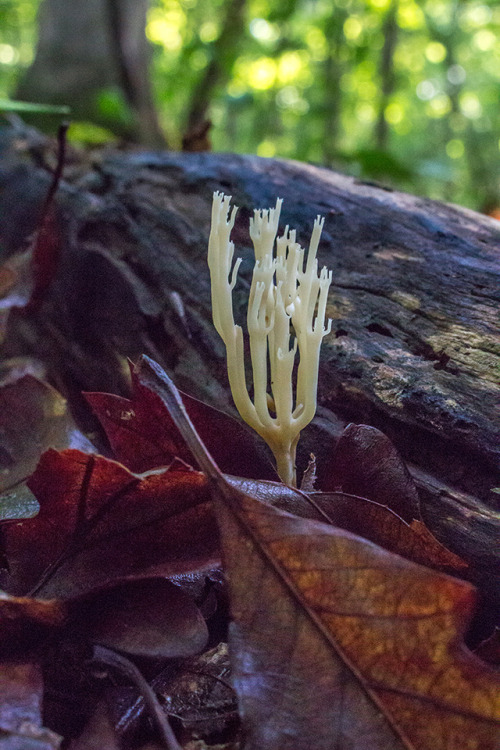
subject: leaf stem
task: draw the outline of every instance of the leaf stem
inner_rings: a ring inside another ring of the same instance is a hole
[[[167,750],[182,750],[181,745],[177,741],[169,722],[167,716],[161,706],[156,695],[139,670],[130,660],[112,650],[102,646],[96,645],[94,648],[94,661],[115,669],[131,681],[132,681],[142,695],[145,704],[154,722],[164,744]]]

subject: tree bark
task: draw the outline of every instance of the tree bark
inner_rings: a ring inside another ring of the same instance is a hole
[[[424,513],[436,529],[473,523],[477,514],[495,519],[493,487],[499,486],[498,424],[500,344],[498,329],[500,223],[468,210],[396,192],[306,164],[230,154],[113,154],[89,163],[72,158],[56,199],[58,265],[38,308],[28,311],[9,307],[9,294],[14,301],[22,296],[21,251],[35,228],[50,178],[48,170],[36,165],[48,154],[27,146],[28,137],[5,130],[0,136],[0,217],[0,244],[7,259],[0,275],[5,288],[4,333],[0,350],[5,374],[13,363],[41,362],[50,381],[69,397],[74,410],[88,427],[92,424],[79,393],[84,389],[127,393],[126,360],[146,352],[166,368],[180,388],[220,408],[235,412],[227,386],[224,348],[211,323],[209,277],[206,260],[212,194],[216,189],[232,195],[240,209],[233,234],[237,253],[243,260],[234,297],[236,319],[243,322],[252,264],[247,222],[254,208],[273,206],[278,195],[284,199],[281,224],[296,228],[298,240],[306,245],[317,213],[326,218],[318,259],[334,271],[327,314],[334,320],[331,334],[324,340],[320,368],[318,416],[303,437],[299,462],[303,467],[310,449],[324,462],[342,428],[350,421],[367,423],[384,431],[394,442],[409,465],[422,494]]]
[[[239,53],[239,45],[244,29],[245,22],[246,0],[229,0],[224,8],[225,14],[220,34],[213,44],[211,58],[203,75],[195,87],[192,95],[186,121],[186,133],[198,128],[208,119],[210,103],[215,89],[228,81],[235,61]]]
[[[345,38],[343,32],[343,26],[348,12],[343,9],[335,8],[325,24],[325,33],[328,44],[328,53],[323,65],[324,84],[323,89],[325,98],[323,104],[324,116],[323,155],[323,163],[328,166],[332,166],[339,149],[339,136],[341,128],[342,96],[342,90],[340,82],[344,66],[341,56],[342,47],[345,43]]]
[[[395,86],[394,55],[396,47],[399,28],[397,21],[398,0],[392,0],[383,23],[382,32],[384,39],[379,66],[379,73],[381,94],[379,103],[378,114],[375,129],[374,139],[379,150],[386,150],[389,131],[386,116],[386,109]]]

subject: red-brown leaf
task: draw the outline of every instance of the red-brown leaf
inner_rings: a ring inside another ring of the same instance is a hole
[[[420,517],[418,493],[412,478],[394,445],[387,436],[372,426],[350,424],[343,432],[336,445],[331,461],[323,467],[319,480],[319,486],[325,491],[339,491],[368,498],[388,507],[407,521]]]
[[[305,493],[275,482],[250,480],[225,476],[233,487],[260,501],[303,518],[327,522],[351,532],[360,535],[392,552],[399,554],[413,561],[447,573],[463,575],[468,568],[468,563],[443,546],[422,523],[416,520],[409,524],[387,507],[365,498],[338,492],[334,493],[322,492]]]
[[[240,698],[246,750],[329,750],[333,747],[343,750],[463,750],[465,737],[468,750],[498,750],[500,735],[500,675],[467,651],[462,639],[476,604],[476,593],[471,585],[415,564],[339,528],[291,515],[253,499],[228,483],[211,458],[190,421],[175,386],[152,360],[142,357],[143,380],[163,398],[184,437],[214,488],[226,569],[228,573],[233,621],[230,632],[234,665],[234,686]]]
[[[101,456],[88,455],[76,450],[57,451],[51,450],[44,454],[29,484],[40,503],[40,514],[35,518],[19,523],[6,524],[4,528],[4,552],[9,564],[9,575],[4,574],[3,586],[12,593],[21,594],[35,586],[38,595],[44,598],[73,598],[86,592],[130,578],[142,578],[155,575],[174,575],[215,566],[218,561],[218,539],[205,477],[196,471],[158,471],[143,475],[132,474],[124,466]]]
[[[421,522],[415,519],[409,524],[398,516],[386,506],[361,497],[339,493],[311,493],[311,497],[324,512],[332,524],[363,537],[394,553],[401,555],[414,562],[448,573],[464,575],[469,564],[443,546]]]
[[[165,406],[159,397],[141,383],[140,377],[132,368],[133,399],[102,393],[86,393],[86,398],[106,431],[116,458],[133,471],[142,472],[161,466],[168,466],[176,456],[192,466],[194,460]],[[183,400],[190,415],[205,443],[225,472],[240,476],[264,479],[278,479],[264,446],[259,438],[230,416],[183,393]]]
[[[25,650],[40,643],[41,638],[49,633],[55,628],[61,627],[65,622],[68,615],[67,609],[64,603],[53,600],[44,600],[27,597],[13,597],[0,590],[0,653],[7,655],[20,650]]]
[[[497,750],[500,737],[500,676],[467,651],[461,639],[473,612],[476,597],[471,585],[421,567],[392,554],[359,537],[327,525],[291,516],[233,491],[233,500],[217,503],[225,561],[229,579],[232,614],[231,643],[234,665],[234,685],[240,699],[248,750],[288,750],[346,748],[384,750],[463,750],[466,736],[469,750]]]

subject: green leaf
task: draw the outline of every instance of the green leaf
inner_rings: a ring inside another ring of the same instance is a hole
[[[9,100],[0,98],[0,112],[24,112],[44,114],[52,114],[65,115],[70,114],[71,110],[70,107],[61,105],[52,105]]]

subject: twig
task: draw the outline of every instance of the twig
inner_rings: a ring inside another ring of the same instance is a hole
[[[62,176],[66,155],[66,135],[69,123],[62,123],[58,130],[58,144],[57,163],[43,205],[38,225],[38,230],[35,237],[31,264],[34,283],[29,301],[25,307],[25,312],[31,312],[39,307],[56,272],[59,260],[59,247],[58,238],[54,238],[54,220],[51,210],[53,200]]]
[[[128,659],[112,650],[105,647],[96,645],[94,648],[93,660],[116,670],[133,682],[141,694],[145,704],[151,716],[155,723],[156,727],[167,750],[183,750],[173,732],[167,717],[160,704],[154,692],[137,667]]]

